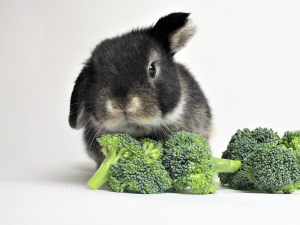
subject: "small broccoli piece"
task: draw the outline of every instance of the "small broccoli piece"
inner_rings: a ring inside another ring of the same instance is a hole
[[[298,160],[298,164],[300,164],[300,130],[296,131],[286,131],[281,139],[281,143],[283,148],[286,148],[290,150]],[[294,184],[294,188],[298,190],[300,189],[300,181],[299,184]]]
[[[219,159],[212,157],[209,146],[205,138],[189,132],[183,131],[177,131],[179,132],[174,132],[169,135],[164,145],[166,149],[162,162],[166,169],[169,173],[172,180],[173,180],[172,187],[175,191],[184,192],[188,187],[193,193],[204,194],[215,193],[217,189],[217,185],[214,181],[213,175],[217,172],[235,172],[241,166],[241,162],[232,160]]]
[[[103,185],[107,181],[109,177],[109,168],[111,164],[116,164],[120,158],[130,159],[138,157],[145,157],[145,153],[143,149],[138,141],[127,134],[107,134],[97,139],[101,146],[103,146],[101,150],[106,156],[105,160],[104,160],[99,168],[93,176],[87,183],[88,186],[93,189],[97,189]]]
[[[250,131],[247,127],[242,130],[237,130],[235,134],[231,138],[228,145],[226,150],[222,154],[221,158],[225,159],[238,160],[242,162],[242,165],[240,169],[234,173],[219,173],[218,175],[222,184],[228,184],[231,188],[239,190],[253,190],[255,189],[253,181],[250,180],[245,170],[244,160],[248,155],[257,150],[258,146],[265,143],[269,143],[280,144],[280,138],[277,133],[270,129],[260,127]]]
[[[153,140],[149,138],[143,138],[145,139],[141,139],[140,142],[145,152],[147,158],[149,162],[152,162],[156,160],[162,160],[162,157],[164,153],[164,149],[163,144],[157,141]]]
[[[286,131],[281,139],[281,141],[282,147],[290,149],[297,158],[299,161],[300,159],[300,130],[296,131]]]
[[[249,179],[254,185],[255,190],[266,191],[272,193],[278,191],[282,191],[285,193],[291,193],[298,189],[299,180],[300,176],[300,167],[297,159],[293,153],[290,149],[286,149],[276,143],[263,143],[265,144],[258,145],[256,150],[248,155],[244,160],[243,165]]]
[[[171,188],[172,181],[168,173],[165,168],[161,163],[161,159],[164,151],[162,144],[150,139],[147,138],[140,140],[140,142],[146,154],[146,157],[138,157],[130,159],[122,158],[115,164],[110,166],[109,171],[110,175],[108,181],[108,185],[113,191],[120,192],[130,192],[147,193],[151,194],[156,193],[161,193]]]
[[[108,185],[113,191],[120,192],[134,192],[147,194],[161,193],[165,192],[167,189],[171,188],[172,181],[168,173],[165,169],[163,165],[156,161],[149,162],[147,158],[136,158],[131,160],[125,159],[120,159],[117,163],[111,166],[109,170],[110,175],[109,178]]]

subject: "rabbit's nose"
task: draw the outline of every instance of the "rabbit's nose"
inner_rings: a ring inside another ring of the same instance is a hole
[[[126,111],[130,113],[134,113],[140,110],[141,106],[141,103],[139,98],[138,97],[134,97],[130,99],[127,105],[126,110]]]

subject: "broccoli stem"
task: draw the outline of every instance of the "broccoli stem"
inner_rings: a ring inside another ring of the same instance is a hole
[[[109,169],[110,163],[108,163],[109,160],[106,161],[104,160],[101,165],[100,167],[92,177],[87,183],[87,186],[95,190],[99,188],[108,180],[109,176]]]
[[[104,183],[108,181],[109,177],[109,168],[111,164],[116,164],[119,158],[122,156],[125,149],[121,148],[117,156],[116,151],[118,150],[112,147],[110,149],[109,147],[109,152],[105,159],[101,164],[101,165],[94,175],[92,177],[87,183],[87,186],[95,190],[100,188]]]
[[[225,159],[223,159],[212,157],[213,161],[213,162],[215,165],[214,171],[218,173],[219,172],[228,172],[233,173],[237,171],[241,166],[242,165],[241,161]]]

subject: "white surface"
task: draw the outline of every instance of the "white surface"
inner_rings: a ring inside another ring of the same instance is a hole
[[[71,130],[68,125],[69,101],[75,79],[94,46],[104,39],[129,30],[134,27],[150,25],[162,16],[172,12],[180,11],[191,12],[191,16],[198,27],[198,32],[189,45],[175,56],[178,61],[186,63],[190,69],[196,76],[209,100],[213,111],[215,132],[210,142],[214,156],[220,157],[233,133],[240,128],[248,127],[252,129],[259,126],[272,128],[282,135],[285,130],[300,130],[299,110],[300,82],[300,6],[298,1],[233,1],[167,0],[139,1],[98,1],[18,0],[12,1],[2,0],[0,4],[0,94],[1,98],[0,111],[1,115],[0,180],[0,224],[85,224],[89,223],[106,224],[185,224],[209,223],[242,224],[273,224],[286,223],[297,219],[299,193],[290,195],[276,194],[272,195],[240,192],[221,188],[216,194],[203,196],[178,194],[140,195],[112,193],[106,190],[90,191],[85,184],[94,172],[95,165],[86,155],[83,148],[80,131]]]
[[[287,224],[298,219],[300,192],[288,195],[282,194],[262,194],[231,190],[220,186],[216,194],[204,195],[194,195],[167,193],[147,195],[143,194],[118,193],[112,192],[106,186],[97,191],[89,189],[85,184],[94,171],[89,162],[82,163],[68,163],[51,165],[19,167],[10,168],[9,172],[1,170],[0,201],[1,224],[41,224],[45,225],[62,224],[157,224],[214,224],[218,223],[227,224]]]

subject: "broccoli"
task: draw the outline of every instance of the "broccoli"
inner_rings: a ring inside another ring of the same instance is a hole
[[[300,130],[296,131],[286,131],[281,139],[281,141],[282,147],[290,149],[297,158],[299,161],[300,159]]]
[[[237,130],[235,134],[231,138],[228,145],[226,150],[222,154],[221,158],[225,159],[238,160],[242,162],[242,165],[240,169],[234,173],[219,173],[218,175],[222,184],[228,184],[231,188],[239,190],[254,190],[255,188],[254,182],[250,180],[248,175],[245,169],[244,161],[247,156],[253,152],[257,150],[258,146],[267,143],[272,143],[276,144],[276,145],[280,143],[280,138],[278,134],[271,129],[263,128],[260,127],[250,131],[247,127],[242,130]]]
[[[184,192],[189,188],[192,193],[204,194],[215,193],[217,189],[217,185],[214,181],[214,177],[215,172],[234,172],[240,168],[242,162],[233,160],[219,159],[212,157],[209,146],[205,138],[189,132],[183,131],[178,131],[170,134],[164,144],[165,149],[165,153],[163,157],[162,162],[166,169],[168,171],[173,182],[171,187],[178,192]]]
[[[117,164],[111,165],[109,170],[110,174],[108,181],[108,185],[113,191],[120,192],[134,192],[146,194],[146,193],[151,194],[164,192],[171,187],[172,181],[168,173],[162,164],[156,161],[149,163],[146,158],[136,158],[130,160],[124,159],[120,159]]]
[[[243,166],[248,177],[251,182],[253,182],[255,190],[266,191],[272,193],[278,191],[282,191],[285,193],[289,194],[293,192],[298,189],[299,180],[300,176],[300,167],[297,159],[293,153],[290,149],[286,149],[276,143],[264,143],[257,146],[256,150],[248,155],[244,160]]]
[[[172,181],[168,173],[165,168],[161,163],[162,158],[164,150],[162,144],[148,138],[140,140],[142,147],[145,152],[146,157],[138,157],[131,159],[127,159],[123,158],[118,161],[117,164],[111,165],[109,171],[110,175],[108,181],[108,185],[113,191],[120,192],[125,192],[123,191],[142,193],[146,194],[161,193],[171,188]]]
[[[216,192],[217,188],[213,175],[218,172],[222,184],[227,184],[234,189],[266,191],[272,193],[278,191],[285,193],[290,193],[300,189],[300,131],[286,132],[281,139],[272,129],[258,127],[251,131],[247,128],[237,131],[232,137],[226,149],[222,155],[222,159],[212,157],[209,146],[204,137],[185,131],[174,132],[168,135],[165,143],[146,138],[138,141],[127,134],[107,134],[98,139],[99,143],[103,146],[102,150],[106,157],[98,170],[88,183],[89,188],[97,189],[108,180],[108,185],[113,191],[122,192],[153,193],[161,193],[171,188],[177,192],[207,194]]]
[[[277,133],[270,129],[260,127],[251,131],[247,128],[237,131],[232,137],[227,147],[226,151],[223,152],[222,158],[239,160],[243,163],[239,170],[232,174],[226,173],[219,173],[220,180],[222,184],[227,184],[234,189],[243,190],[252,190],[265,191],[271,193],[279,191],[283,191],[283,193],[291,193],[300,188],[300,172],[299,153],[298,142],[300,134],[299,132],[286,132],[283,138],[280,138]]]
[[[290,149],[291,153],[294,154],[294,155],[298,161],[299,165],[300,163],[300,130],[296,131],[286,131],[281,139],[281,143],[283,148],[287,148]],[[300,183],[298,184],[294,184],[295,189],[299,190],[300,188]]]
[[[109,177],[109,168],[111,164],[116,164],[120,158],[130,159],[138,157],[145,157],[145,153],[141,146],[139,142],[127,134],[106,134],[97,139],[101,146],[103,146],[101,150],[106,156],[105,160],[104,160],[99,168],[93,176],[87,183],[88,186],[93,189],[97,189],[103,185],[107,181]]]
[[[88,183],[88,186],[94,189],[97,189],[108,180],[108,185],[113,191],[120,192],[128,191],[126,192],[151,193],[161,193],[170,188],[172,183],[170,176],[161,163],[161,159],[163,154],[163,148],[162,144],[153,140],[146,138],[138,141],[128,135],[122,134],[117,134],[113,135],[104,135],[98,140],[103,147],[106,158],[103,162],[98,170]],[[107,150],[108,147],[109,153]]]
[[[144,138],[140,140],[139,140],[145,153],[148,160],[148,162],[152,162],[156,160],[162,160],[162,157],[164,153],[164,148],[162,143],[149,138]]]

